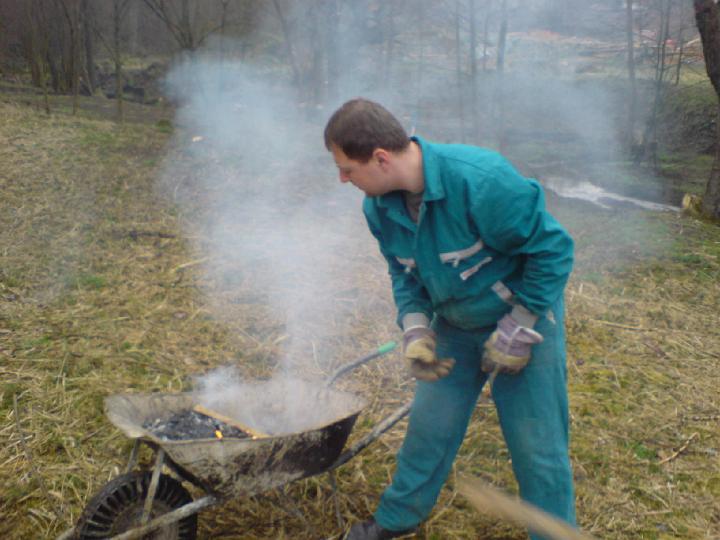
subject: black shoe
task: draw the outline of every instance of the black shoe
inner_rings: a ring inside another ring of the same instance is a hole
[[[415,529],[408,529],[400,531],[391,531],[383,528],[376,523],[374,519],[363,522],[354,524],[345,537],[345,540],[387,540],[409,534],[415,531]]]

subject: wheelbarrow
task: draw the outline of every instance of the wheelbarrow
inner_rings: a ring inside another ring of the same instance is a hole
[[[371,354],[342,366],[331,375],[320,392],[325,403],[340,404],[340,413],[329,423],[295,433],[240,438],[220,437],[185,440],[168,440],[147,429],[148,421],[192,408],[196,397],[192,392],[171,394],[128,394],[109,396],[105,401],[105,411],[109,420],[124,433],[135,441],[125,473],[108,482],[88,503],[75,526],[61,535],[57,540],[110,538],[117,540],[144,538],[188,540],[197,538],[197,513],[233,498],[258,495],[300,479],[328,472],[334,492],[336,487],[333,471],[356,455],[409,413],[411,402],[406,403],[379,422],[368,434],[345,450],[345,445],[358,416],[367,403],[360,398],[332,387],[339,377],[361,365],[394,349],[396,343],[390,342],[380,347]],[[144,444],[154,451],[154,464],[151,470],[136,470],[139,448]],[[205,494],[194,500],[181,481],[189,482]],[[336,518],[342,523],[336,501]],[[164,466],[171,474],[163,472]]]

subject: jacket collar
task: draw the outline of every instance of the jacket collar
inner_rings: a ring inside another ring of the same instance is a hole
[[[431,201],[440,200],[445,198],[445,191],[441,182],[441,176],[439,160],[434,144],[430,143],[419,137],[415,136],[410,138],[420,146],[422,151],[423,165],[423,170],[425,186],[423,201]]]
[[[420,147],[422,152],[423,166],[423,171],[425,186],[423,197],[423,202],[440,200],[445,198],[445,191],[441,182],[441,176],[437,153],[435,152],[434,145],[417,136],[412,136],[411,140],[417,143]],[[379,207],[394,208],[398,208],[405,204],[400,191],[394,191],[375,198]]]

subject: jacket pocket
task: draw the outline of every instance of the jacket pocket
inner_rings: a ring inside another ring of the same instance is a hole
[[[440,253],[439,258],[442,263],[442,273],[445,277],[447,287],[454,297],[462,297],[466,295],[469,288],[473,288],[472,277],[494,260],[489,251],[484,246],[482,240],[478,240],[472,245],[455,251]]]
[[[460,262],[469,259],[478,253],[483,249],[484,245],[483,240],[479,239],[472,245],[458,250],[440,253],[439,256],[441,262],[450,264],[455,268],[459,267]]]

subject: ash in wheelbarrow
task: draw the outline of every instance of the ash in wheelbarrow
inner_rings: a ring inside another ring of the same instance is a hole
[[[307,391],[315,392],[313,410],[324,412],[312,425],[302,424],[302,411],[294,411],[295,415],[256,415],[257,410],[273,406],[273,388],[262,384],[254,386],[255,392],[248,392],[231,403],[199,404],[195,393],[135,395],[115,395],[105,399],[105,412],[110,421],[135,442],[126,473],[112,480],[91,499],[74,528],[61,535],[60,539],[74,538],[85,539],[112,538],[119,540],[146,537],[168,539],[191,539],[196,537],[198,511],[232,498],[258,495],[299,479],[333,470],[349,460],[407,414],[410,404],[405,404],[383,420],[370,433],[343,452],[345,445],[365,402],[355,395],[335,389],[332,385],[343,374],[393,349],[395,344],[390,342],[371,354],[341,367],[328,380],[324,387],[307,386]],[[153,470],[135,471],[138,449],[143,443],[155,451]],[[204,491],[205,495],[194,501],[181,482],[187,481]],[[164,466],[172,474],[164,474]]]

